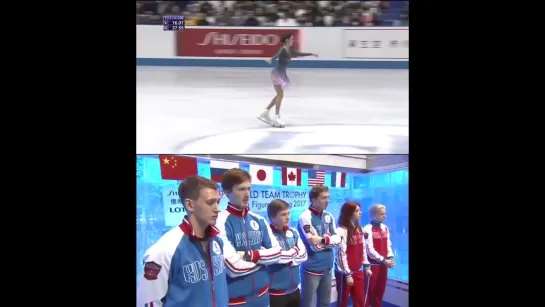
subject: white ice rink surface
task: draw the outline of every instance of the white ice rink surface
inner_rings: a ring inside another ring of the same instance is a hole
[[[288,74],[294,85],[285,91],[281,112],[282,118],[287,124],[287,128],[273,128],[261,122],[256,118],[275,95],[270,79],[270,68],[211,68],[189,67],[166,68],[156,67],[137,67],[137,153],[232,154],[298,153],[302,154],[325,153],[360,154],[373,153],[408,154],[408,70],[288,69]]]

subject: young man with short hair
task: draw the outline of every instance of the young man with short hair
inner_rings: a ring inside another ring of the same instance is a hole
[[[382,223],[386,218],[386,207],[381,204],[375,204],[369,210],[369,215],[372,221],[363,227],[363,235],[366,242],[367,256],[371,265],[372,277],[369,281],[369,287],[365,307],[373,306],[374,307],[381,307],[386,287],[387,281],[388,269],[395,266],[394,259],[394,255],[391,246],[390,236],[388,227]]]
[[[307,249],[308,256],[308,260],[301,265],[302,275],[302,307],[329,307],[331,299],[332,273],[334,257],[332,248],[336,247],[341,243],[341,238],[336,233],[336,226],[333,216],[329,212],[325,211],[329,203],[329,191],[328,187],[322,185],[312,186],[309,195],[311,206],[300,215],[298,226],[299,232]],[[317,296],[318,304],[313,303],[313,299],[315,295]]]
[[[299,307],[301,301],[299,286],[300,278],[299,265],[308,259],[305,246],[296,229],[289,227],[290,217],[290,209],[289,204],[280,199],[275,199],[268,204],[267,211],[271,228],[282,249],[280,261],[276,264],[268,266],[270,281],[270,307]]]
[[[260,307],[269,306],[269,277],[266,265],[277,263],[281,257],[281,249],[266,220],[261,216],[250,211],[249,204],[251,185],[251,177],[246,171],[239,169],[230,169],[223,174],[221,186],[225,194],[229,199],[227,210],[220,213],[217,224],[225,244],[235,249],[238,253],[224,258],[228,271],[227,281],[229,292],[229,304],[233,306]]]
[[[189,306],[212,307],[228,307],[228,290],[225,271],[224,258],[237,253],[232,249],[226,249],[223,240],[218,236],[219,230],[214,226],[220,211],[219,204],[220,197],[216,183],[206,178],[198,176],[185,178],[178,188],[178,194],[187,212],[181,224],[167,232],[153,245],[146,252],[144,256],[144,271],[137,290],[137,307],[185,307]],[[203,297],[209,298],[203,301]]]

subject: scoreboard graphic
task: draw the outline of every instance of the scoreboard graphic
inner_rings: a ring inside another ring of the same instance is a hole
[[[164,31],[181,31],[185,29],[185,21],[183,16],[163,16],[163,27]]]

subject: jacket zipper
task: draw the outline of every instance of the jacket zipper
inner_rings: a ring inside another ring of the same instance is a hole
[[[209,240],[208,245],[208,252],[207,256],[201,243],[199,243],[199,245],[201,252],[203,256],[208,258],[208,266],[210,277],[210,286],[212,297],[212,307],[216,307],[215,297],[214,290],[214,276],[213,271],[210,251],[211,247],[211,240]]]
[[[246,226],[245,217],[242,217],[243,225],[243,226],[245,233],[246,238],[247,246],[248,251],[250,251],[250,245],[247,228]],[[255,293],[255,289],[254,274],[251,274],[252,286],[252,293]]]

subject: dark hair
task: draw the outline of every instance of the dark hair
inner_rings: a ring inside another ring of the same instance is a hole
[[[356,220],[355,226],[352,224],[351,219],[354,213],[358,207],[360,207],[359,203],[351,201],[344,203],[341,209],[341,212],[338,221],[338,225],[346,228],[347,230],[347,236],[348,240],[352,236],[354,229],[359,228],[361,227],[358,220],[357,222]]]
[[[185,204],[184,200],[187,198],[193,200],[197,200],[200,195],[200,191],[205,188],[208,188],[216,190],[218,189],[217,183],[207,178],[199,176],[192,176],[184,179],[178,188],[178,195],[185,208]]]
[[[226,171],[223,176],[222,179],[221,185],[223,190],[226,191],[232,191],[232,189],[235,185],[240,184],[246,181],[250,181],[251,183],[251,177],[249,173],[241,169],[235,168]]]
[[[282,35],[280,39],[281,42],[284,43],[288,40],[293,36],[293,33],[289,33]]]
[[[276,200],[271,201],[267,207],[267,212],[269,219],[271,219],[275,218],[278,214],[280,212],[285,210],[290,209],[289,204],[283,200],[279,199],[274,199]]]
[[[312,199],[314,199],[318,198],[321,193],[330,191],[328,190],[330,189],[326,186],[322,185],[316,185],[312,187],[309,193],[309,199],[312,204]]]

